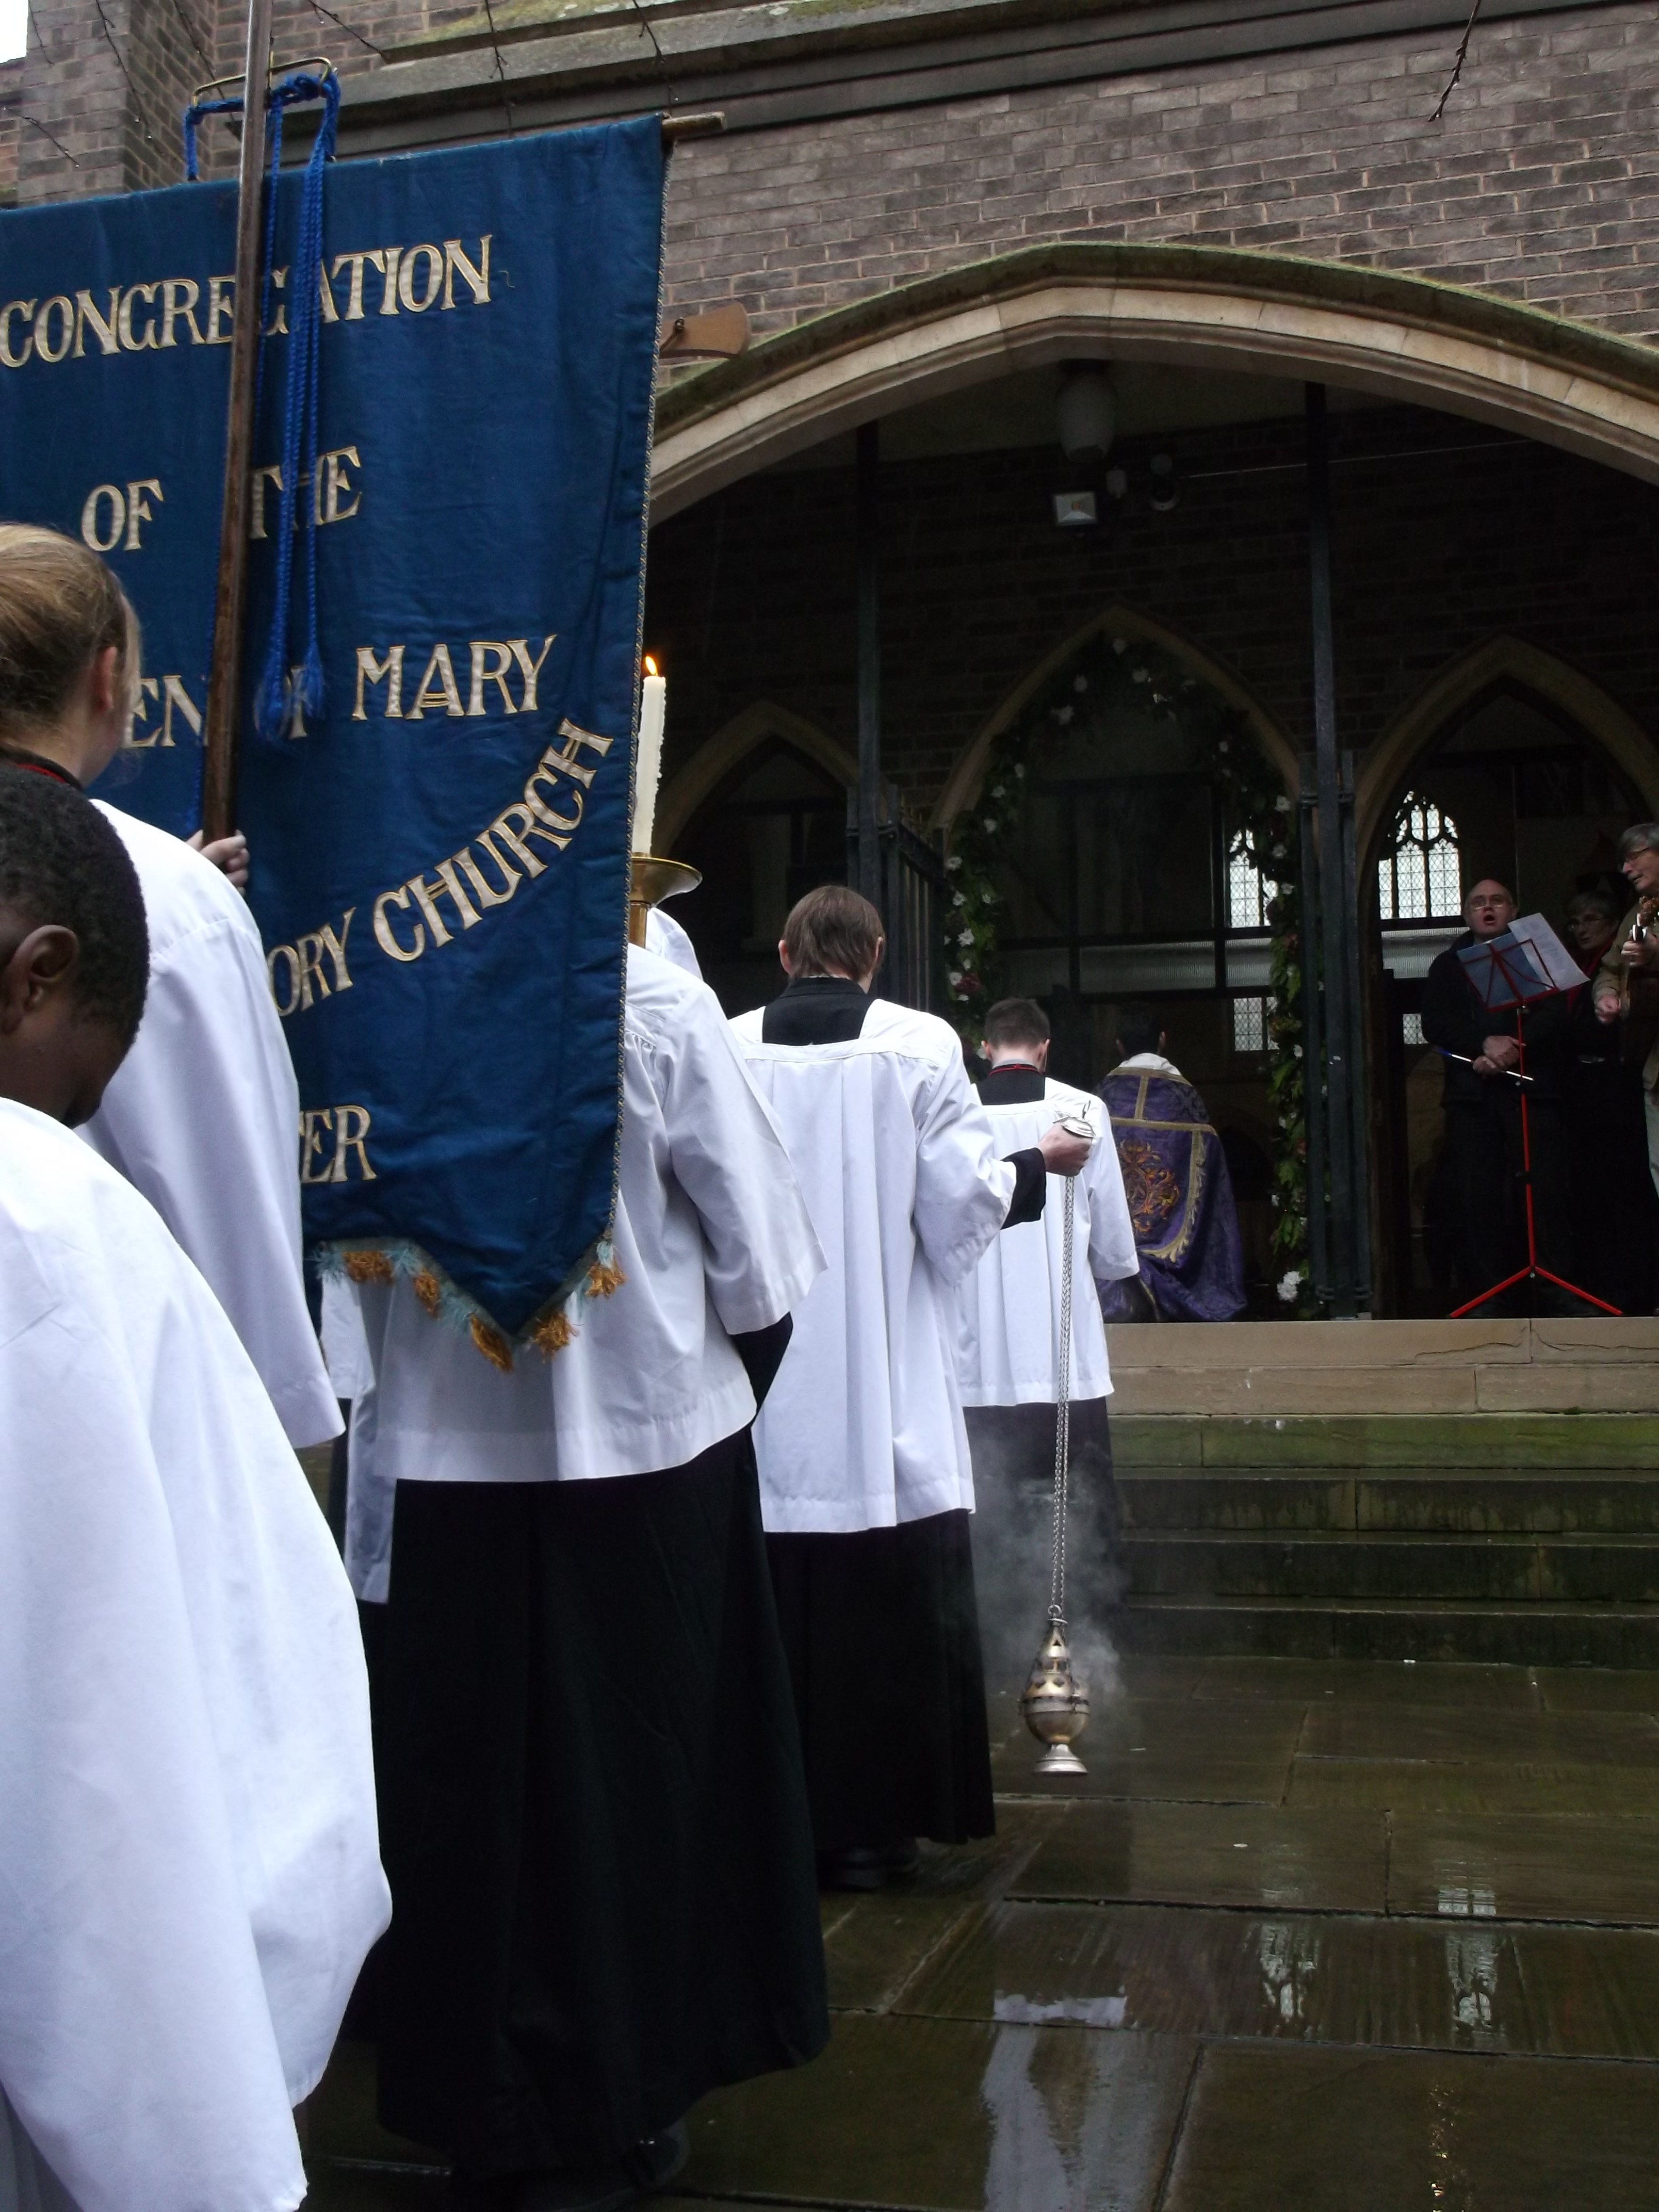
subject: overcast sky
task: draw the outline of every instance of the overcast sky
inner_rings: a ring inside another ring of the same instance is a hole
[[[11,58],[24,52],[26,42],[27,0],[0,0],[0,59]]]

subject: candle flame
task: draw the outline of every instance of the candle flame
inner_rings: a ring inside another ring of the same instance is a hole
[[[644,670],[651,677],[657,677],[659,672],[655,659],[648,654],[644,657]]]

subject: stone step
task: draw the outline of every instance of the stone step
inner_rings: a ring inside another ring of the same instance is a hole
[[[1222,1600],[1191,1597],[1134,1597],[1113,1615],[1113,1640],[1123,1651],[1151,1655],[1296,1657],[1650,1668],[1659,1667],[1659,1607],[1527,1604],[1518,1605],[1277,1599]]]
[[[1640,1536],[1454,1536],[1326,1531],[1308,1534],[1174,1534],[1121,1535],[1116,1558],[1131,1596],[1346,1601],[1352,1597],[1409,1606],[1421,1600],[1498,1602],[1510,1604],[1589,1603],[1659,1608],[1659,1542]]]
[[[1613,1413],[1480,1413],[1428,1418],[1410,1415],[1247,1418],[1146,1415],[1114,1411],[1110,1420],[1114,1456],[1120,1474],[1164,1468],[1285,1470],[1291,1467],[1356,1469],[1425,1468],[1627,1471],[1659,1470],[1659,1421],[1650,1415]]]
[[[1466,1535],[1647,1534],[1659,1544],[1659,1470],[1616,1474],[1601,1468],[1469,1471],[1461,1468],[1415,1468],[1356,1474],[1311,1469],[1125,1469],[1120,1465],[1115,1486],[1125,1535],[1198,1533],[1407,1533]]]

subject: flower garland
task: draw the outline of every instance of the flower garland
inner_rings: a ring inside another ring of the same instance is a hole
[[[1097,711],[1117,704],[1177,726],[1192,740],[1264,883],[1271,948],[1267,1024],[1267,1085],[1275,1124],[1273,1250],[1284,1270],[1276,1287],[1281,1304],[1306,1309],[1309,1274],[1306,1250],[1307,1164],[1298,886],[1292,807],[1241,714],[1199,682],[1173,655],[1146,641],[1097,634],[1041,687],[991,748],[978,797],[952,828],[945,921],[946,980],[951,1006],[964,1034],[975,1028],[991,1001],[1003,902],[995,878],[1007,837],[1024,813],[1034,756],[1069,726],[1085,702]]]

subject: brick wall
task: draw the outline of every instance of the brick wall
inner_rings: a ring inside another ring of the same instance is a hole
[[[1127,441],[1111,456],[1130,476],[1130,495],[1098,530],[1056,529],[1048,499],[1079,473],[1054,451],[1024,450],[896,465],[884,471],[883,659],[884,757],[915,809],[930,810],[962,748],[1019,679],[1094,613],[1118,600],[1161,621],[1235,672],[1298,744],[1310,744],[1305,501],[1299,422],[1236,425],[1155,441],[1176,458],[1182,494],[1172,514],[1154,513],[1146,500],[1148,442]],[[1651,620],[1650,579],[1659,559],[1659,490],[1538,444],[1509,440],[1429,410],[1386,408],[1333,418],[1335,615],[1340,742],[1363,747],[1448,663],[1500,633],[1510,633],[1581,668],[1650,731],[1659,731],[1659,640]],[[855,750],[853,490],[850,469],[761,473],[664,524],[653,535],[646,640],[672,675],[668,775],[739,710],[763,697],[807,717]]]
[[[1430,275],[1553,308],[1621,332],[1659,333],[1659,93],[1650,10],[1631,5],[1476,27],[1469,66],[1442,125],[1427,120],[1449,70],[1454,40],[1362,41],[1271,61],[1012,93],[950,106],[841,119],[687,145],[676,155],[668,234],[671,283],[677,307],[740,298],[763,331],[928,273],[1037,242],[1066,240],[1182,240],[1261,246]]]

